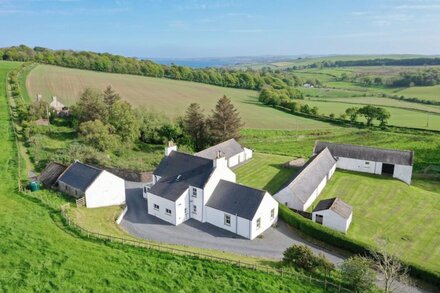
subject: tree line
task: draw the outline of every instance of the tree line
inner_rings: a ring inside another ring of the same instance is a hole
[[[302,81],[297,76],[290,72],[285,71],[261,70],[254,70],[250,69],[242,70],[238,70],[223,68],[201,68],[197,69],[184,66],[171,65],[171,66],[158,64],[149,60],[143,60],[106,53],[99,53],[84,51],[62,50],[53,50],[41,47],[37,47],[31,48],[24,45],[4,48],[0,48],[0,60],[17,61],[21,61],[25,62],[30,61],[41,63],[66,67],[106,72],[138,75],[162,78],[162,77],[179,80],[191,81],[227,87],[256,90],[260,90],[265,86],[270,86],[276,89],[287,88],[302,85]]]

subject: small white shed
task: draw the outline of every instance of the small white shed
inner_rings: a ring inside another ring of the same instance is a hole
[[[243,163],[251,159],[253,154],[252,150],[244,147],[239,144],[235,139],[230,139],[228,140],[208,148],[204,150],[194,154],[196,156],[205,158],[213,160],[220,154],[226,158],[229,167],[231,168]]]
[[[85,197],[85,203],[86,207],[91,208],[125,204],[126,199],[125,190],[125,181],[121,178],[107,171],[76,161],[72,164],[62,173],[58,179],[58,187],[60,191],[76,198]]]
[[[331,198],[329,199],[321,200],[314,209],[312,213],[312,220],[317,223],[330,228],[337,231],[341,232],[346,233],[351,223],[353,214],[352,207],[340,199],[338,198]]]

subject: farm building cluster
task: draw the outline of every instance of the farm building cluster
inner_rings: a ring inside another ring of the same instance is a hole
[[[174,225],[178,225],[190,219],[194,219],[203,223],[208,223],[248,239],[254,239],[278,221],[278,203],[282,204],[299,213],[305,213],[317,199],[336,170],[340,169],[392,176],[410,185],[414,153],[412,152],[316,141],[311,157],[289,181],[273,196],[266,191],[246,186],[236,183],[236,176],[232,169],[252,159],[252,150],[241,146],[236,140],[231,139],[192,155],[178,151],[177,146],[170,141],[166,147],[163,158],[153,173],[151,182],[145,184],[142,191],[143,196],[147,201],[147,213]],[[60,191],[83,201],[84,205],[89,208],[124,204],[126,200],[125,189],[125,180],[105,170],[76,161],[68,167],[54,163],[49,164],[39,177],[40,182],[49,187],[57,187]],[[353,217],[353,210],[351,206],[340,199],[336,197],[319,201],[309,215],[313,221],[346,234]]]

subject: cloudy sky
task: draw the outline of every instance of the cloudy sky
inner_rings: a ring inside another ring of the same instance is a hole
[[[97,1],[85,0],[0,0],[0,46],[6,46],[22,44],[60,49],[89,50],[144,57],[211,57],[269,55],[326,54],[372,54],[395,53],[440,54],[440,0],[250,0],[140,0],[136,1],[120,0]]]

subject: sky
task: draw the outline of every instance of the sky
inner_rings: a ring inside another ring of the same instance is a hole
[[[137,57],[172,58],[223,57],[240,56],[285,55],[362,54],[440,54],[440,0],[251,0],[113,0],[102,1],[83,0],[0,0],[0,47],[23,44],[58,49],[86,50],[111,53]]]

